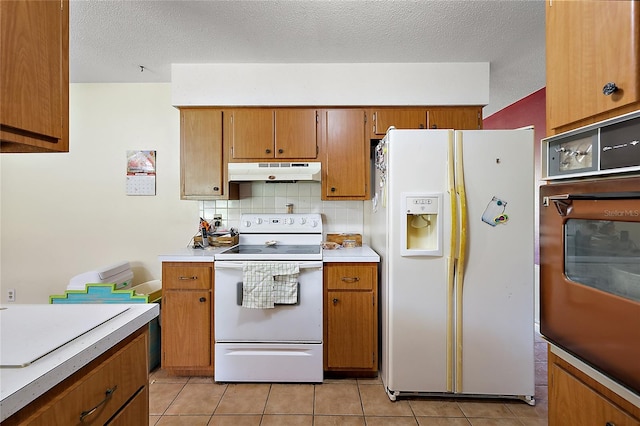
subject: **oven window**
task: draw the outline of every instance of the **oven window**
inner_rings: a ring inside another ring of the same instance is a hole
[[[610,221],[578,219],[569,219],[565,224],[564,231],[565,253],[565,274],[570,280],[635,301],[640,301],[640,222]]]

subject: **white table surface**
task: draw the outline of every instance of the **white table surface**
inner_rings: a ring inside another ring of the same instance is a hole
[[[159,305],[155,303],[149,304],[91,304],[91,310],[100,318],[111,318],[28,365],[20,368],[0,368],[0,422],[4,420],[42,395],[56,385],[148,323],[159,314]],[[31,334],[23,334],[25,340],[51,339],[51,330],[44,326],[40,330],[32,324],[43,323],[57,315],[64,316],[68,320],[82,322],[87,316],[86,305],[64,304],[21,305],[17,304],[8,304],[1,307],[16,312],[22,310],[30,315],[30,326],[23,329]],[[0,345],[15,345],[12,340],[17,335],[13,332],[0,334]],[[3,310],[0,310],[0,330],[3,326]],[[113,316],[114,312],[123,311]]]

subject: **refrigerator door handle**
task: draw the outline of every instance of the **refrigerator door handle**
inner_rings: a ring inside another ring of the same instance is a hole
[[[456,379],[455,392],[462,392],[463,361],[463,302],[464,272],[466,260],[467,230],[468,219],[467,214],[467,201],[464,178],[463,149],[462,132],[457,131],[455,138],[456,174],[455,178],[459,209],[458,213],[460,218],[459,223],[459,238],[456,265],[455,297],[456,301],[456,331],[455,335],[456,341],[456,366],[455,373]]]
[[[458,237],[457,214],[457,202],[455,182],[455,152],[453,134],[450,134],[448,144],[448,162],[447,167],[448,189],[451,213],[450,248],[449,256],[447,260],[447,363],[446,367],[447,371],[447,392],[454,392],[454,379],[455,373],[453,364],[454,356],[455,333],[454,335],[455,291],[456,248]]]

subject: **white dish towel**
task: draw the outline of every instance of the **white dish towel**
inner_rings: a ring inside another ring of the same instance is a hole
[[[274,308],[275,304],[293,304],[297,303],[298,297],[298,284],[299,268],[297,263],[293,263],[279,262],[275,263],[261,262],[246,262],[243,266],[243,293],[242,306],[246,308],[257,309],[267,309]]]

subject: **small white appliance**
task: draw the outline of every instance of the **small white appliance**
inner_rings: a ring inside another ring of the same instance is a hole
[[[381,379],[391,400],[406,394],[512,397],[534,404],[534,159],[533,130],[495,131],[397,130],[392,128],[376,148],[371,243],[382,259],[380,296],[382,332]]]
[[[323,275],[321,242],[322,238],[322,222],[320,214],[242,214],[239,230],[239,244],[215,256],[215,368],[214,379],[219,382],[322,382],[323,378],[323,310]],[[275,304],[270,308],[255,308],[243,306],[243,288],[247,284],[244,273],[245,266],[259,267],[297,266],[295,298],[284,304]]]
[[[82,273],[72,277],[67,287],[67,290],[86,290],[86,284],[99,283],[115,283],[117,290],[129,288],[131,287],[131,283],[134,275],[127,260]]]

